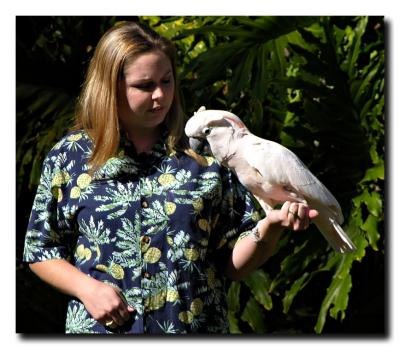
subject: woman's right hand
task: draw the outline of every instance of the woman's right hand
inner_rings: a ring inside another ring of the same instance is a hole
[[[87,310],[94,319],[106,326],[106,323],[114,322],[108,327],[113,328],[122,325],[130,318],[130,315],[135,309],[128,305],[120,291],[110,285],[106,284],[91,277],[82,272],[67,261],[63,259],[53,259],[30,264],[30,269],[44,281],[66,294],[70,295],[79,299],[83,302]]]
[[[111,328],[115,328],[122,325],[130,319],[130,315],[135,309],[127,304],[119,290],[114,287],[97,280],[92,279],[91,285],[80,292],[79,298],[83,303],[88,311],[94,319],[102,324]]]

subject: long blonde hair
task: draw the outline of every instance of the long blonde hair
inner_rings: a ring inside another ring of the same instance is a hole
[[[133,22],[125,22],[111,28],[103,35],[98,44],[89,65],[86,78],[77,104],[76,121],[73,129],[84,129],[92,140],[94,144],[93,152],[89,162],[91,169],[95,170],[105,163],[108,159],[116,155],[120,139],[120,128],[118,116],[118,84],[124,77],[124,67],[139,55],[151,51],[160,50],[171,60],[175,82],[175,90],[173,102],[164,122],[168,131],[166,143],[169,152],[183,151],[195,159],[200,163],[204,165],[204,160],[188,147],[188,143],[183,131],[185,122],[185,118],[181,105],[176,74],[176,55],[174,45],[167,39],[161,36],[151,29],[139,23]]]

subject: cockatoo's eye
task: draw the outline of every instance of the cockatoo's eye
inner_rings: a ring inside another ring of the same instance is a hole
[[[206,134],[206,136],[210,134],[211,132],[211,128],[205,127],[202,131],[205,136]]]

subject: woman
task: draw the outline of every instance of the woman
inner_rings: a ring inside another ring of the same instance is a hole
[[[224,291],[224,278],[241,279],[266,261],[271,254],[284,228],[299,230],[307,228],[309,222],[317,213],[304,205],[288,202],[257,223],[258,217],[249,195],[230,172],[219,165],[213,158],[200,156],[190,150],[183,132],[184,122],[176,79],[175,52],[172,44],[145,26],[135,23],[124,23],[110,29],[101,39],[92,58],[79,102],[75,129],[54,146],[44,161],[40,182],[33,206],[25,242],[24,259],[41,279],[70,296],[66,324],[66,333],[228,333],[226,301]]]

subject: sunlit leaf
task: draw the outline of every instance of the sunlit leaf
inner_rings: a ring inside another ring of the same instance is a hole
[[[378,251],[377,242],[378,242],[380,238],[380,233],[379,235],[378,228],[379,218],[374,215],[370,214],[367,219],[361,227],[366,233],[370,246],[376,251]]]
[[[244,281],[247,286],[249,287],[257,302],[261,304],[266,310],[271,310],[273,306],[272,299],[269,293],[269,289],[271,281],[268,275],[263,271],[259,269],[250,274]]]
[[[294,299],[297,295],[305,286],[310,279],[310,274],[306,272],[301,276],[301,277],[292,283],[292,285],[289,290],[287,290],[283,299],[283,312],[287,314],[292,304]]]
[[[351,270],[351,264],[352,256],[343,256],[341,264],[333,278],[332,282],[328,288],[327,293],[322,303],[315,329],[316,333],[321,333],[326,321],[327,312],[330,311],[330,315],[336,319],[340,312],[340,319],[343,320],[345,316],[345,312],[348,302],[349,293],[352,286],[350,268]]]
[[[255,333],[265,333],[266,329],[265,316],[262,309],[257,301],[252,297],[250,297],[246,304],[245,308],[241,316],[242,320],[248,323]]]

